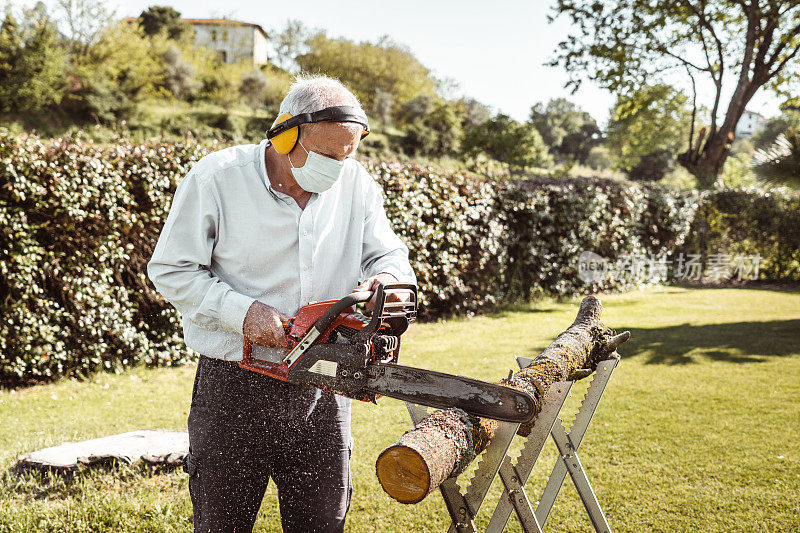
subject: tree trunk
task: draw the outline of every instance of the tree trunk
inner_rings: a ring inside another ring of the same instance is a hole
[[[678,155],[678,162],[699,180],[698,181],[702,189],[709,189],[716,183],[730,151],[730,145],[734,139],[733,129],[723,127],[710,135],[705,144],[698,142],[696,148],[692,148]],[[702,150],[699,149],[702,144]]]
[[[473,416],[459,409],[446,409],[432,413],[381,453],[376,461],[376,474],[384,490],[393,498],[402,503],[417,503],[434,490],[446,479],[461,472],[486,448],[497,427],[497,421]],[[599,320],[602,309],[600,301],[592,295],[582,300],[577,317],[571,326],[557,337],[528,367],[499,382],[528,392],[535,398],[537,415],[540,411],[549,386],[556,382],[588,376],[602,359],[607,359],[617,346],[629,338],[629,331],[618,335]],[[531,424],[521,426],[517,433],[526,437],[532,428]]]

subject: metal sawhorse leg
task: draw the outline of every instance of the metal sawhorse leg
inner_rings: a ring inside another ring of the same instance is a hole
[[[515,464],[506,454],[520,424],[500,422],[494,437],[480,457],[478,466],[465,492],[461,491],[456,478],[449,478],[439,487],[452,521],[449,529],[450,533],[476,532],[475,519],[495,477],[499,474],[505,488],[486,529],[487,532],[503,532],[513,510],[521,523],[523,531],[541,533],[567,474],[571,476],[572,480],[596,531],[603,533],[611,532],[607,521],[586,475],[577,452],[610,378],[619,361],[619,357],[615,352],[611,358],[600,362],[569,433],[565,429],[559,415],[574,381],[559,382],[550,387],[543,406]],[[559,455],[535,512],[524,488],[549,435],[552,437],[558,449]],[[428,414],[428,408],[407,402],[407,407],[415,426]],[[532,360],[518,357],[517,361],[520,367],[526,367]]]

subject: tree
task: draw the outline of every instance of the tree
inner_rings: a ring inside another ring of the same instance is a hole
[[[394,104],[394,98],[391,93],[389,93],[378,88],[374,100],[372,110],[373,115],[377,117],[386,125],[391,124],[391,115]]]
[[[590,151],[585,163],[587,165],[594,170],[599,171],[607,170],[611,167],[612,163],[611,157],[606,146],[595,146]]]
[[[534,105],[531,109],[530,121],[539,133],[552,154],[562,162],[570,159],[585,163],[591,149],[600,143],[600,130],[591,115],[565,98],[555,98],[544,104],[540,102]]]
[[[564,98],[556,98],[548,101],[546,105],[542,103],[537,103],[531,108],[530,121],[540,134],[554,156],[562,162],[571,159],[584,164],[591,148],[600,143],[601,133],[595,121],[590,114],[582,110],[575,104]]]
[[[457,113],[461,119],[461,126],[466,129],[483,124],[489,119],[491,114],[488,106],[472,98],[463,97],[454,101],[453,105]]]
[[[75,118],[98,120],[108,122],[125,119],[133,113],[136,103],[144,99],[163,95],[165,63],[162,54],[167,45],[166,34],[147,38],[140,26],[122,21],[107,29],[87,50],[85,54],[73,56],[69,65],[68,76],[70,86],[61,107]]]
[[[181,13],[171,7],[165,6],[152,6],[141,12],[138,18],[139,24],[146,35],[151,36],[155,35],[163,31],[171,39],[179,40],[184,33],[191,30],[191,26],[180,21]]]
[[[184,99],[192,95],[199,88],[200,83],[195,80],[196,72],[192,65],[184,59],[179,49],[175,46],[171,46],[164,52],[164,60],[166,65],[165,74],[165,82],[167,89],[171,92],[179,99]]]
[[[536,129],[530,123],[520,123],[505,114],[499,114],[480,125],[472,128],[466,132],[461,144],[462,153],[475,161],[481,153],[506,165],[512,174],[530,167],[539,167],[547,165],[550,161],[546,146]]]
[[[268,86],[268,81],[265,75],[259,70],[255,70],[243,76],[239,89],[240,94],[245,98],[252,107],[263,107],[265,93]]]
[[[312,35],[312,32],[306,28],[300,20],[291,19],[286,22],[283,30],[272,30],[270,33],[270,41],[272,42],[275,55],[275,63],[280,67],[288,71],[296,71],[298,67],[296,60],[297,57],[306,53],[309,51],[308,42]]]
[[[619,95],[611,113],[606,135],[606,145],[614,158],[617,168],[623,169],[634,177],[640,179],[658,179],[674,165],[676,155],[685,144],[688,133],[692,126],[692,114],[687,97],[668,85],[660,84],[652,86],[646,86],[627,95]]]
[[[305,71],[325,74],[337,78],[356,94],[365,109],[373,109],[378,89],[391,94],[396,105],[400,105],[422,94],[435,96],[434,81],[428,69],[422,65],[408,49],[394,42],[387,37],[382,37],[375,43],[366,42],[356,43],[351,40],[330,38],[320,31],[308,40],[309,51],[297,57],[296,62]]]
[[[402,122],[409,124],[413,123],[424,118],[434,110],[434,98],[428,94],[421,94],[401,105],[398,112],[398,119]]]
[[[678,0],[671,2],[653,2],[649,0],[620,0],[616,2],[600,2],[596,0],[557,0],[551,20],[560,13],[569,16],[577,30],[558,45],[557,55],[550,62],[551,66],[563,65],[571,75],[566,85],[576,91],[584,79],[589,79],[614,92],[625,93],[645,84],[653,85],[683,75],[693,89],[696,97],[697,78],[709,81],[715,89],[712,107],[708,118],[710,126],[697,132],[691,127],[684,150],[677,160],[694,175],[703,187],[714,185],[728,155],[736,125],[754,94],[764,87],[786,96],[800,73],[800,66],[795,59],[800,51],[800,0]],[[723,88],[732,81],[733,89],[728,103],[722,102]],[[719,111],[724,111],[724,118],[718,123]]]
[[[445,102],[439,102],[434,105],[433,110],[412,122],[406,129],[406,133],[401,143],[405,152],[411,154],[421,153],[427,155],[442,156],[453,152],[457,149],[458,140],[462,135],[460,120],[452,106]]]
[[[39,3],[34,9],[23,11],[23,18],[26,22],[24,26],[18,25],[12,14],[8,12],[0,28],[0,109],[11,112],[32,111],[47,107],[60,101],[63,94],[63,71],[65,59],[57,37],[56,30],[46,16],[43,4]]]
[[[58,0],[57,4],[63,17],[61,22],[65,27],[65,34],[71,46],[72,53],[78,55],[86,54],[90,46],[97,41],[104,32],[108,28],[114,23],[114,11],[107,8],[106,3],[101,0]]]

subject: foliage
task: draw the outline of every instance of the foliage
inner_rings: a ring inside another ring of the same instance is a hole
[[[193,94],[202,84],[195,79],[196,72],[193,66],[189,62],[185,61],[179,49],[174,46],[170,46],[164,53],[164,61],[166,65],[164,73],[166,88],[179,99],[184,99]]]
[[[240,94],[247,100],[251,107],[258,107],[263,106],[265,93],[268,86],[268,80],[264,73],[259,70],[255,70],[245,75],[242,79],[239,89]]]
[[[491,114],[489,108],[480,102],[472,98],[463,97],[451,102],[452,105],[461,119],[461,126],[465,129],[481,125],[490,119]]]
[[[399,108],[397,114],[398,120],[407,124],[411,124],[418,120],[425,118],[434,108],[435,104],[434,97],[428,94],[420,94],[402,104]]]
[[[405,131],[405,136],[400,143],[406,153],[414,155],[419,154],[437,156],[447,155],[456,152],[458,140],[461,136],[461,121],[453,107],[443,102],[434,103],[432,109],[421,118],[416,119]]]
[[[698,186],[696,178],[683,167],[679,166],[666,174],[658,183],[660,185],[673,190],[682,190],[687,191],[697,189]]]
[[[751,163],[752,156],[745,152],[733,155],[727,158],[721,174],[720,179],[725,187],[738,187],[753,186],[757,185],[757,179]]]
[[[608,124],[606,144],[616,161],[616,167],[630,172],[639,165],[636,174],[637,179],[660,179],[674,164],[674,156],[682,147],[686,141],[691,125],[691,111],[687,105],[687,97],[667,85],[660,84],[652,86],[644,86],[630,93],[618,95]]]
[[[88,47],[83,55],[73,57],[70,63],[69,77],[72,81],[61,108],[78,120],[94,119],[109,123],[130,118],[137,103],[162,94],[164,81],[165,62],[159,53],[166,45],[163,37],[147,38],[138,26],[123,22],[111,27],[100,36],[96,43]]]
[[[595,0],[556,0],[554,17],[562,13],[572,22],[573,33],[559,43],[557,54],[550,62],[550,66],[562,66],[571,74],[567,86],[576,90],[584,80],[590,80],[618,94],[628,94],[645,85],[656,85],[682,79],[681,88],[693,88],[695,96],[702,82],[714,87],[713,100],[707,117],[709,128],[701,131],[696,141],[690,133],[684,140],[685,151],[679,154],[678,161],[696,176],[703,187],[711,187],[722,170],[735,127],[751,99],[760,88],[767,88],[787,97],[796,92],[800,63],[795,59],[800,50],[800,0],[755,0],[748,2],[733,0],[686,0],[678,2],[653,2],[649,0],[622,0],[615,2],[599,2]],[[730,94],[727,104],[721,98]],[[725,117],[718,125],[718,116]]]
[[[577,277],[577,259],[583,251],[592,251],[614,263],[624,254],[648,257],[665,253],[684,243],[697,205],[693,194],[672,193],[661,189],[598,179],[561,179],[539,178],[522,183],[522,187],[510,187],[504,194],[503,218],[505,227],[514,233],[507,240],[508,264],[504,272],[504,287],[507,299],[526,299],[543,294],[573,295],[612,289],[623,290],[648,283],[646,272],[625,271],[596,282],[584,283]]]
[[[64,55],[59,46],[55,28],[40,10],[33,9],[22,12],[25,22],[21,27],[9,11],[0,27],[0,111],[21,112],[36,110],[57,104],[61,99],[63,92],[63,82],[62,71],[64,63]]]
[[[540,135],[532,125],[518,122],[504,114],[499,114],[480,125],[473,127],[466,131],[462,143],[462,152],[475,162],[480,154],[495,159],[506,165],[510,171],[521,171],[530,167],[543,167],[551,160]]]
[[[690,246],[704,254],[744,254],[761,256],[760,275],[763,279],[800,281],[800,196],[785,189],[773,189],[766,193],[754,187],[746,187],[707,192],[693,232]]]
[[[768,119],[761,129],[755,132],[752,138],[752,142],[755,149],[766,149],[775,143],[780,135],[785,133],[791,129],[800,129],[800,111],[790,109],[777,116]]]
[[[602,171],[611,168],[612,164],[612,159],[609,151],[606,146],[595,146],[590,150],[585,162],[585,164],[595,171]]]
[[[800,129],[795,129],[779,135],[771,147],[758,150],[753,157],[753,161],[757,175],[763,180],[769,183],[785,184],[800,187]]]
[[[182,363],[190,356],[181,348],[177,316],[156,294],[146,278],[145,267],[168,210],[170,194],[179,179],[204,152],[193,143],[134,146],[122,138],[105,150],[85,144],[78,139],[59,139],[46,144],[34,137],[15,138],[0,132],[0,231],[0,353],[0,382],[45,379],[63,375],[82,375],[91,371],[133,364],[166,365]]]
[[[420,63],[410,50],[384,37],[373,43],[366,42],[356,43],[350,40],[329,38],[323,32],[319,32],[307,40],[309,51],[296,57],[296,62],[304,71],[332,76],[337,78],[356,94],[365,109],[373,109],[378,89],[391,94],[395,103],[400,105],[421,94],[434,95],[434,84],[429,70]]]
[[[56,4],[61,23],[65,30],[64,32],[70,47],[71,55],[80,56],[86,54],[91,46],[96,42],[115,21],[114,11],[109,9],[103,0],[57,0]]]
[[[551,153],[559,163],[571,159],[581,163],[585,163],[591,149],[599,144],[601,135],[598,126],[590,114],[582,110],[575,104],[564,98],[556,98],[548,101],[546,105],[540,102],[531,107],[530,120],[541,136]]]
[[[153,36],[163,32],[171,39],[180,39],[185,32],[192,32],[191,26],[180,21],[181,14],[171,7],[165,6],[151,6],[141,12],[138,18],[139,24],[146,35]]]
[[[0,140],[0,232],[0,383],[17,384],[137,364],[168,365],[183,363],[194,355],[182,350],[178,313],[156,293],[146,276],[146,265],[165,220],[176,185],[198,159],[219,145],[201,146],[193,142],[135,144],[123,136],[104,146],[83,142],[78,136],[44,142],[34,136],[15,136],[3,131]],[[601,290],[623,290],[654,282],[635,270],[584,285],[576,276],[576,260],[583,250],[592,250],[614,263],[631,254],[650,258],[682,247],[688,250],[746,247],[767,259],[761,276],[768,279],[800,279],[800,206],[797,194],[735,190],[703,195],[609,180],[575,179],[544,179],[497,182],[415,164],[364,162],[383,189],[387,214],[398,234],[409,247],[411,262],[420,284],[421,315],[430,318],[477,311],[500,303],[545,294],[564,296]],[[217,120],[239,122],[224,127],[243,129],[250,127],[236,115],[222,115]],[[703,209],[707,240],[699,239],[698,205]]]
[[[669,170],[673,168],[674,164],[674,154],[666,149],[657,149],[640,157],[638,163],[628,171],[628,176],[631,180],[640,181],[657,181],[663,178]]]
[[[273,29],[269,32],[270,40],[273,45],[276,61],[278,66],[288,71],[294,71],[298,68],[297,57],[308,52],[308,40],[312,37],[312,32],[304,26],[300,20],[294,19],[289,19],[282,30]]]

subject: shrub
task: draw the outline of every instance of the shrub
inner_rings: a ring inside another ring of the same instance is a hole
[[[201,146],[191,141],[134,143],[122,136],[105,145],[90,144],[78,136],[44,142],[34,136],[15,136],[0,129],[0,385],[10,386],[136,364],[177,365],[195,357],[182,343],[178,313],[158,295],[146,275],[146,266],[164,223],[176,185],[198,159],[220,145]],[[408,164],[364,162],[384,190],[386,211],[396,230],[409,247],[411,263],[419,279],[421,316],[428,318],[473,312],[501,303],[543,294],[566,295],[627,288],[658,282],[633,269],[589,284],[578,280],[575,262],[583,250],[591,250],[615,263],[632,254],[651,258],[676,249],[760,253],[765,259],[760,275],[768,279],[800,279],[800,200],[793,192],[741,189],[702,193],[671,191],[660,187],[593,179],[545,179],[505,182],[473,179],[461,173]]]
[[[713,254],[731,255],[740,254],[761,256],[760,279],[787,281],[800,281],[800,198],[796,192],[791,192],[787,189],[773,189],[767,192],[751,187],[706,192],[699,215],[693,224],[690,247],[704,255]]]
[[[178,181],[205,152],[193,143],[134,145],[120,138],[112,147],[101,149],[75,138],[59,139],[46,144],[34,137],[12,137],[0,131],[0,339],[0,384],[18,384],[67,375],[79,376],[98,369],[110,369],[132,364],[169,365],[184,363],[191,358],[180,340],[178,315],[156,293],[146,276],[146,265],[167,213],[171,194]]]

